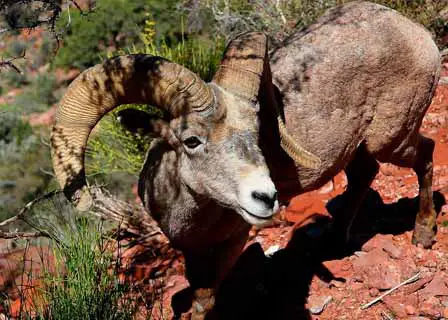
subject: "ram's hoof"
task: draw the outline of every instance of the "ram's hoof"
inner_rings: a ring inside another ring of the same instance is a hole
[[[425,223],[417,222],[416,221],[414,232],[413,231],[412,243],[415,245],[421,244],[424,248],[430,248],[433,244],[436,231],[435,232],[436,226],[435,221],[429,221]],[[429,220],[433,220],[435,219],[431,219]]]

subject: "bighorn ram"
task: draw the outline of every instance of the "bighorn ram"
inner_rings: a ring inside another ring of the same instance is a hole
[[[287,197],[320,187],[341,170],[345,170],[348,180],[346,203],[336,223],[347,237],[351,223],[378,169],[377,160],[413,168],[418,175],[420,204],[413,237],[414,242],[429,248],[433,240],[436,216],[432,202],[432,165],[433,141],[420,135],[418,131],[435,89],[439,73],[439,52],[427,31],[394,11],[382,6],[365,2],[354,2],[332,9],[317,22],[304,31],[294,34],[268,57],[266,37],[260,33],[245,34],[230,42],[220,67],[212,82],[207,84],[187,69],[161,58],[142,55],[131,55],[114,58],[83,72],[71,85],[60,103],[51,140],[55,173],[67,196],[82,208],[92,199],[87,191],[84,169],[84,152],[89,134],[104,114],[125,103],[147,103],[164,109],[171,114],[171,121],[153,121],[152,130],[160,136],[151,144],[139,181],[139,194],[146,207],[175,246],[181,249],[185,257],[187,276],[196,295],[195,314],[199,317],[213,306],[212,293],[234,263],[246,240],[250,225],[263,225],[278,209],[277,195]]]

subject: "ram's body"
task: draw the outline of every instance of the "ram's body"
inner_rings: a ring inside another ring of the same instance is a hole
[[[195,293],[195,314],[200,320],[213,305],[213,293],[232,266],[244,246],[251,224],[261,225],[274,214],[278,207],[277,194],[284,199],[319,187],[343,169],[349,178],[345,202],[334,224],[344,238],[348,237],[351,223],[378,169],[377,160],[414,168],[418,176],[420,187],[420,210],[417,218],[413,241],[428,247],[432,244],[436,217],[432,202],[432,163],[433,141],[418,134],[422,120],[431,100],[438,78],[440,59],[438,50],[427,31],[394,11],[378,5],[364,2],[355,2],[331,10],[315,24],[289,38],[283,46],[274,50],[268,60],[265,36],[259,33],[246,34],[232,41],[212,83],[207,85],[186,69],[157,57],[129,56],[115,58],[86,71],[74,82],[61,102],[52,136],[52,154],[56,175],[67,196],[82,208],[92,200],[85,188],[84,151],[90,131],[103,115],[123,103],[149,103],[167,110],[171,116],[170,121],[154,121],[150,129],[161,136],[152,143],[139,179],[139,194],[144,204],[176,247],[180,248],[185,256],[187,276]]]
[[[298,168],[297,176],[302,192],[317,188],[347,166],[359,145],[364,142],[369,153],[380,161],[412,166],[415,156],[419,129],[437,83],[440,58],[438,49],[425,29],[393,11],[378,5],[365,3],[354,3],[333,9],[307,30],[290,36],[285,46],[274,51],[270,59],[273,81],[281,95],[288,130],[304,148],[318,156],[323,161],[319,170]]]

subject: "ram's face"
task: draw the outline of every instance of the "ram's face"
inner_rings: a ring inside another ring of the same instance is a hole
[[[195,114],[191,114],[172,120],[169,125],[172,133],[166,140],[176,151],[178,155],[179,177],[184,184],[195,193],[215,201],[221,205],[235,210],[249,223],[258,225],[266,223],[278,209],[277,192],[271,179],[263,156],[258,144],[258,120],[256,106],[214,86],[218,104],[216,113],[209,117],[203,117]]]

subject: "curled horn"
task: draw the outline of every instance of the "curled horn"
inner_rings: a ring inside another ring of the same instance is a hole
[[[145,55],[127,55],[110,59],[85,71],[76,78],[68,88],[57,109],[56,121],[51,134],[51,149],[53,165],[56,177],[66,196],[82,210],[86,210],[91,204],[92,198],[86,187],[86,182],[84,164],[84,154],[89,135],[93,128],[103,116],[121,104],[138,103],[146,103],[166,110],[175,117],[192,112],[198,112],[202,114],[208,114],[215,107],[214,96],[211,90],[198,76],[182,66],[168,61],[162,58]]]
[[[262,81],[267,85],[264,88],[273,94],[271,75],[268,56],[267,39],[265,34],[257,32],[243,34],[231,41],[228,46],[221,64],[213,80],[217,84],[231,92],[251,101],[256,101],[260,89],[260,85]],[[305,167],[315,169],[320,166],[321,161],[318,157],[301,147],[288,132],[278,110],[278,106],[274,103],[277,114],[277,119],[282,147],[285,151],[296,163]]]
[[[224,56],[218,69],[213,79],[213,82],[233,93],[241,97],[254,102],[257,98],[263,73],[265,60],[267,60],[267,37],[262,33],[259,32],[255,33],[245,33],[234,39],[227,46]]]

